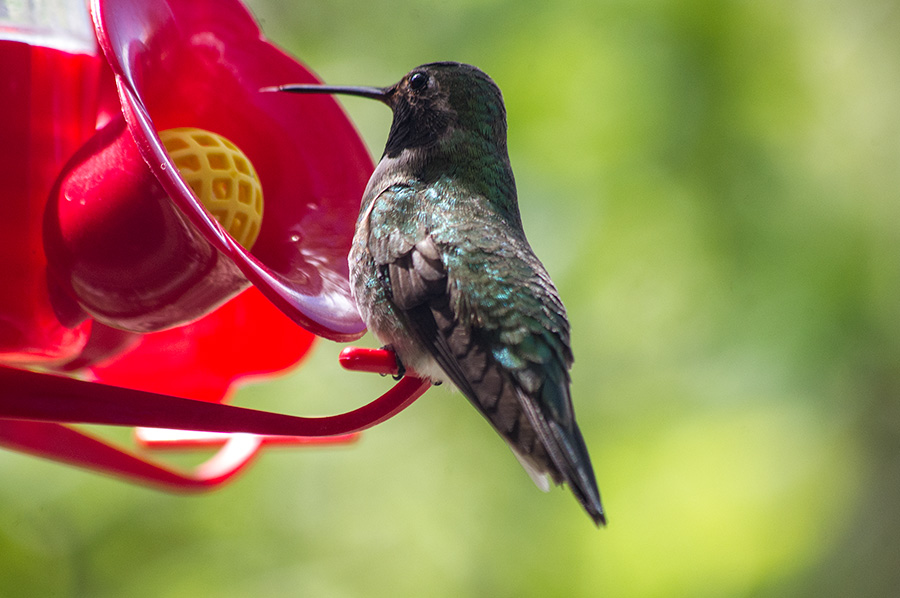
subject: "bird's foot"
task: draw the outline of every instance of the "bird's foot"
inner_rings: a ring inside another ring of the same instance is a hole
[[[392,376],[395,381],[399,381],[404,377],[406,373],[406,369],[396,352],[391,345],[386,345],[381,348],[384,350],[390,351],[394,355],[397,367],[397,373]]]

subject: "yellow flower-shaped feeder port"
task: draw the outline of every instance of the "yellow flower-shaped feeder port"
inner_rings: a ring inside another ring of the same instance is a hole
[[[260,231],[263,213],[263,193],[259,178],[248,157],[233,143],[219,134],[198,128],[174,128],[160,132],[160,138],[182,176],[206,209],[238,243],[248,250],[252,248]]]

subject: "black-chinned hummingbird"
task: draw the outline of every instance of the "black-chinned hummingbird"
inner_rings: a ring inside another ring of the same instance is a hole
[[[349,258],[351,289],[367,328],[395,352],[401,364],[436,383],[449,381],[459,388],[505,440],[541,490],[549,490],[549,480],[568,485],[597,526],[606,523],[589,455],[575,419],[570,394],[570,325],[556,288],[526,239],[519,212],[514,178],[508,157],[506,112],[501,92],[492,79],[476,67],[451,61],[419,65],[395,84],[386,88],[313,85],[283,85],[266,91],[349,94],[380,100],[393,110],[393,119],[383,155],[365,190]]]

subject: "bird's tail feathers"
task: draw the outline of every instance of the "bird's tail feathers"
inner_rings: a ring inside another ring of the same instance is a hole
[[[605,525],[606,521],[594,473],[583,437],[579,428],[574,424],[570,433],[562,428],[557,422],[547,422],[553,436],[557,441],[557,446],[562,449],[563,455],[559,455],[560,450],[553,450],[549,451],[554,463],[560,470],[562,476],[583,507],[598,526]]]
[[[543,487],[534,474],[549,476],[558,484],[566,483],[583,508],[598,526],[605,525],[606,521],[601,502],[599,492],[588,452],[582,434],[573,419],[570,427],[564,427],[558,422],[545,416],[532,400],[520,400],[520,404],[526,412],[549,458],[549,463],[540,465],[518,455],[520,461],[539,488]]]

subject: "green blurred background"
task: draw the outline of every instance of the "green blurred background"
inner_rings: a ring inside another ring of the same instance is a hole
[[[168,495],[14,453],[0,452],[0,596],[184,597],[191,596],[900,596],[900,15],[897,2],[875,0],[633,1],[423,0],[405,3],[249,1],[267,35],[333,83],[390,85],[417,63],[450,59],[474,63],[493,76],[505,93],[509,116],[509,143],[527,234],[562,292],[573,325],[575,403],[610,519],[608,528],[597,531],[566,490],[539,493],[502,442],[460,395],[438,388],[349,448],[271,450],[240,480],[219,492],[199,497]],[[302,414],[335,412],[355,407],[389,387],[390,379],[341,372],[335,359],[342,346],[322,341],[306,364],[287,377],[242,389],[238,404]],[[377,158],[386,136],[391,113],[379,104],[350,98],[344,103]]]

